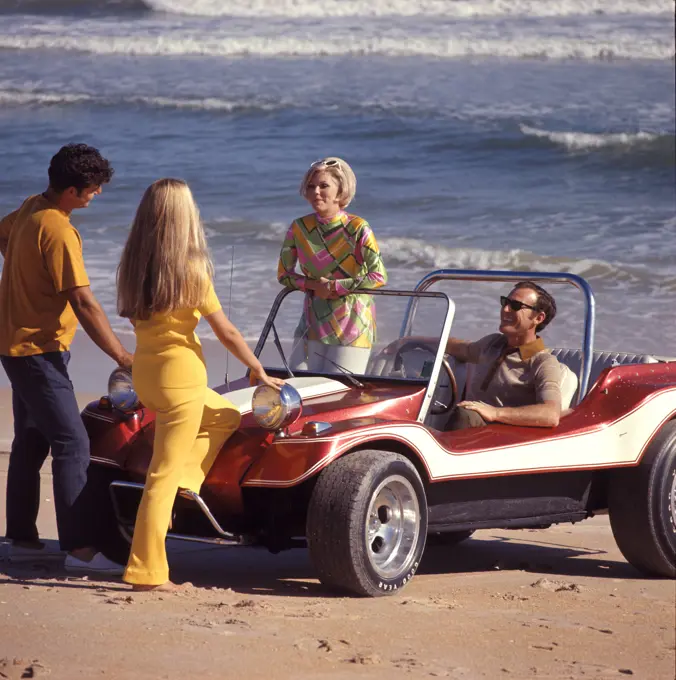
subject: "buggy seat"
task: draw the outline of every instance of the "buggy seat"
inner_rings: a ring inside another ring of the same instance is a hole
[[[588,388],[594,385],[602,371],[609,367],[630,364],[645,364],[676,360],[676,359],[645,354],[605,351],[598,350],[594,351]],[[580,373],[582,362],[582,349],[555,348],[550,351],[560,362],[568,367],[577,377]],[[572,400],[573,404],[576,397],[576,392]]]

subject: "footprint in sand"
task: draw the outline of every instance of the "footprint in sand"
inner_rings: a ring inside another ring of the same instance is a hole
[[[116,597],[108,598],[104,599],[104,603],[114,605],[126,605],[133,604],[135,601],[132,596],[126,596],[122,597]]]
[[[589,629],[598,632],[605,634],[610,635],[614,634],[614,631],[611,629],[606,629],[596,628],[592,626],[588,626]]]
[[[401,657],[403,658],[393,659],[392,664],[397,668],[409,670],[409,671],[422,668],[424,665],[423,663],[414,657]]]
[[[50,672],[49,668],[42,664],[38,660],[28,661],[21,659],[16,659],[2,658],[0,661],[0,679],[5,680],[17,680],[25,678],[36,678],[48,675]]]
[[[313,609],[306,609],[301,611],[286,611],[282,612],[282,616],[286,618],[299,618],[322,619],[326,618],[330,615],[327,612]]]
[[[376,654],[365,654],[359,653],[345,660],[346,662],[360,665],[378,665],[382,663],[382,659]]]
[[[575,661],[573,661],[571,665],[574,673],[581,676],[600,678],[615,677],[622,677],[633,676],[634,674],[633,670],[626,668],[613,668],[597,664],[586,663]]]
[[[508,601],[527,601],[530,599],[529,597],[512,593],[506,593],[502,594],[500,593],[496,593],[491,595],[492,598],[501,599]]]
[[[405,599],[400,602],[400,606],[417,606],[435,609],[454,609],[459,606],[457,603],[449,601],[440,597],[431,597],[425,600],[410,598]]]
[[[467,677],[471,670],[461,666],[444,668],[433,663],[424,662],[412,656],[407,656],[391,660],[392,665],[396,668],[409,672],[423,672],[427,675],[433,677],[449,677],[457,680],[461,680]]]
[[[238,626],[247,629],[251,629],[251,625],[247,622],[243,620],[234,618],[228,618],[223,621],[224,625],[234,626]]]
[[[188,626],[192,627],[209,629],[213,629],[217,627],[217,623],[211,620],[204,618],[188,618],[183,620],[183,627]]]
[[[564,582],[551,580],[544,578],[538,580],[531,584],[531,587],[536,588],[540,588],[552,592],[563,592],[568,591],[578,593],[582,593],[582,589],[577,583],[566,583]]]
[[[251,599],[244,599],[232,605],[235,608],[252,612],[257,612],[263,610],[270,610],[272,609],[271,605],[265,602],[255,600]]]

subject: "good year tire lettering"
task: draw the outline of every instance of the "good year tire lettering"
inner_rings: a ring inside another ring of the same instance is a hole
[[[397,590],[401,586],[403,587],[406,583],[412,579],[417,570],[419,563],[415,562],[412,567],[410,571],[397,583],[393,584],[386,584],[381,581],[378,584],[378,588],[387,591]]]

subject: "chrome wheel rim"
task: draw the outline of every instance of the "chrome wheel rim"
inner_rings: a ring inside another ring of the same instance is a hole
[[[389,477],[380,484],[373,493],[366,517],[365,538],[368,558],[371,566],[381,579],[394,579],[407,571],[413,562],[419,535],[421,518],[418,497],[411,483],[404,477],[398,475]]]

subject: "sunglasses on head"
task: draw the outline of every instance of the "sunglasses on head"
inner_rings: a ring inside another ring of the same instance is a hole
[[[322,159],[313,162],[310,166],[310,168],[320,167],[340,167],[340,161],[333,159],[328,160]]]
[[[512,299],[508,297],[504,296],[500,296],[500,304],[503,309],[507,304],[512,311],[517,312],[524,308],[526,308],[534,311],[538,311],[538,308],[535,306],[529,305],[520,301]]]

